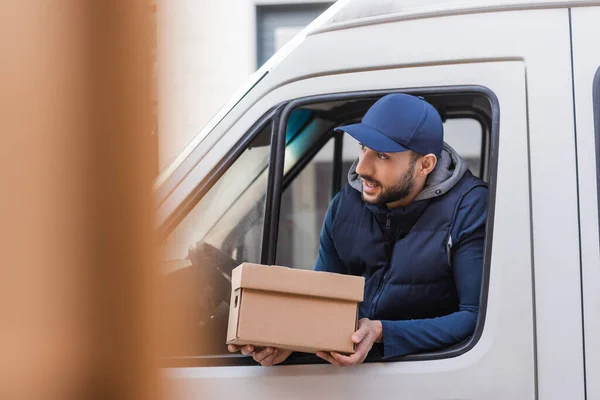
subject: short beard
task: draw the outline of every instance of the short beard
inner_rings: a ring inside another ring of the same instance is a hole
[[[366,200],[363,192],[362,197],[363,201],[371,204],[382,205],[402,200],[410,195],[414,187],[414,174],[416,163],[419,158],[413,158],[407,172],[397,183],[390,187],[385,188],[378,182],[367,176],[360,176],[363,180],[374,183],[381,187],[381,193],[373,200]]]

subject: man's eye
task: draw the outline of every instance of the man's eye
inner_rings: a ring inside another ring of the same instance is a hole
[[[364,144],[360,143],[359,142],[359,146],[361,150],[365,150],[365,148],[366,148]]]
[[[383,160],[384,160],[388,159],[387,155],[386,155],[382,153],[379,153],[377,154],[378,158],[379,158]]]

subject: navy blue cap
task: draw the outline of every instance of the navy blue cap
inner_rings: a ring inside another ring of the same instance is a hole
[[[443,127],[440,115],[433,106],[421,98],[405,94],[391,94],[383,97],[372,105],[359,123],[336,128],[335,131],[344,131],[369,148],[379,152],[400,152],[411,150],[421,154],[435,154],[439,159],[443,146]]]

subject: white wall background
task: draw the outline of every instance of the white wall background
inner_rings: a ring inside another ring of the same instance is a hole
[[[276,5],[322,3],[322,0],[163,0],[157,2],[157,55],[161,62],[158,72],[159,119],[158,124],[159,152],[159,169],[165,168],[256,69],[256,7],[262,5]],[[296,29],[282,29],[276,33],[276,46],[281,46],[294,35]]]

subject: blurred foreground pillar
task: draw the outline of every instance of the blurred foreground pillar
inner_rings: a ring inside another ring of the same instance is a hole
[[[157,297],[157,271],[151,188],[156,162],[151,140],[151,66],[150,39],[152,11],[147,1],[26,0],[0,2],[0,183],[0,257],[2,276],[0,280],[0,399],[158,399],[162,390],[155,361],[160,345],[160,301]]]

